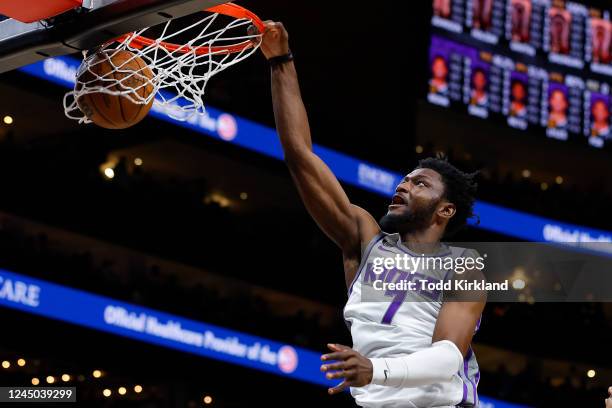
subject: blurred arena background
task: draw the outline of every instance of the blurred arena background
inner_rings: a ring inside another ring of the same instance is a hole
[[[340,253],[309,218],[296,193],[274,137],[267,62],[259,54],[212,79],[207,98],[210,117],[182,124],[155,112],[131,130],[113,131],[73,123],[64,117],[61,99],[79,62],[68,57],[50,60],[0,75],[0,289],[2,332],[0,339],[0,386],[63,384],[77,386],[79,405],[90,407],[140,407],[353,406],[349,394],[330,399],[314,366],[327,341],[351,344],[342,316],[345,294]],[[467,170],[482,170],[478,209],[482,224],[463,231],[456,241],[571,241],[575,232],[609,242],[612,238],[612,141],[600,146],[588,145],[585,135],[562,141],[546,136],[544,128],[514,129],[495,117],[484,120],[458,108],[448,109],[431,103],[430,72],[432,38],[461,42],[432,23],[432,1],[390,2],[369,5],[344,2],[314,4],[273,0],[240,2],[262,17],[283,21],[289,30],[316,145],[357,204],[382,217],[396,176],[412,168],[419,159],[444,151],[455,164]],[[612,382],[612,303],[533,303],[526,295],[520,303],[487,305],[474,345],[481,368],[481,407],[602,407],[606,389]],[[128,334],[120,310],[134,311],[188,326],[191,321],[208,333],[206,353],[195,353],[186,345],[190,336],[168,325],[156,335]],[[240,342],[270,348],[267,362],[237,356]],[[40,305],[27,305],[28,295],[14,301],[18,281],[40,286]],[[534,271],[518,268],[508,276],[527,280]],[[610,2],[588,2],[585,6],[612,9]],[[46,293],[55,295],[53,308],[44,302]]]

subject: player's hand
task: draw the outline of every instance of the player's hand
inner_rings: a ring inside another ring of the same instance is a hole
[[[608,398],[605,400],[606,408],[612,408],[612,387],[609,387],[608,391],[609,393],[609,398]]]
[[[261,41],[261,49],[266,59],[285,55],[289,53],[289,36],[287,31],[281,22],[266,21],[264,22],[265,28]],[[253,35],[257,34],[257,29],[253,26],[249,26],[248,31],[249,35]]]
[[[325,362],[335,361],[331,363],[321,365],[321,371],[326,372],[326,378],[331,379],[344,379],[341,383],[335,387],[328,389],[329,394],[336,394],[341,392],[350,387],[361,387],[371,383],[373,374],[373,367],[371,361],[356,351],[347,346],[336,344],[327,344],[328,348],[334,352],[322,355],[321,360]]]

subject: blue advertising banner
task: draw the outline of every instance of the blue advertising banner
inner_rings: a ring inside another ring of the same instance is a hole
[[[269,340],[161,312],[13,273],[0,268],[0,305],[50,318],[160,346],[272,373],[300,380],[328,386],[332,384],[320,373],[320,354],[315,352]]]
[[[574,225],[524,213],[488,203],[480,201],[476,203],[475,212],[480,216],[480,224],[476,227],[528,241],[561,243],[612,242],[612,232]],[[195,115],[184,121],[177,120],[168,116],[168,109],[156,103],[153,107],[150,114],[154,117],[239,146],[276,159],[283,160],[283,154],[277,134],[273,129],[208,106],[205,115]],[[314,150],[342,182],[386,196],[390,196],[403,175],[315,144]],[[81,62],[71,57],[50,58],[20,69],[24,72],[69,88],[74,87],[76,72]]]
[[[209,324],[200,322],[59,285],[0,269],[0,306],[6,307],[129,338],[140,341],[279,375],[328,387],[337,381],[328,381],[320,371],[320,353]],[[521,408],[521,406],[498,401],[484,397],[480,399],[482,408]]]

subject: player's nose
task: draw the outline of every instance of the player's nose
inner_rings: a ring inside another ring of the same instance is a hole
[[[410,185],[411,183],[407,180],[403,181],[397,186],[397,187],[395,191],[396,194],[402,194],[400,193],[407,194],[409,193]]]

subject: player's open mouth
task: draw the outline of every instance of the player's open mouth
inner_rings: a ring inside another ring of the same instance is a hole
[[[402,206],[405,206],[407,203],[401,196],[396,194],[396,195],[393,196],[391,203],[389,206],[389,208],[394,208]]]

